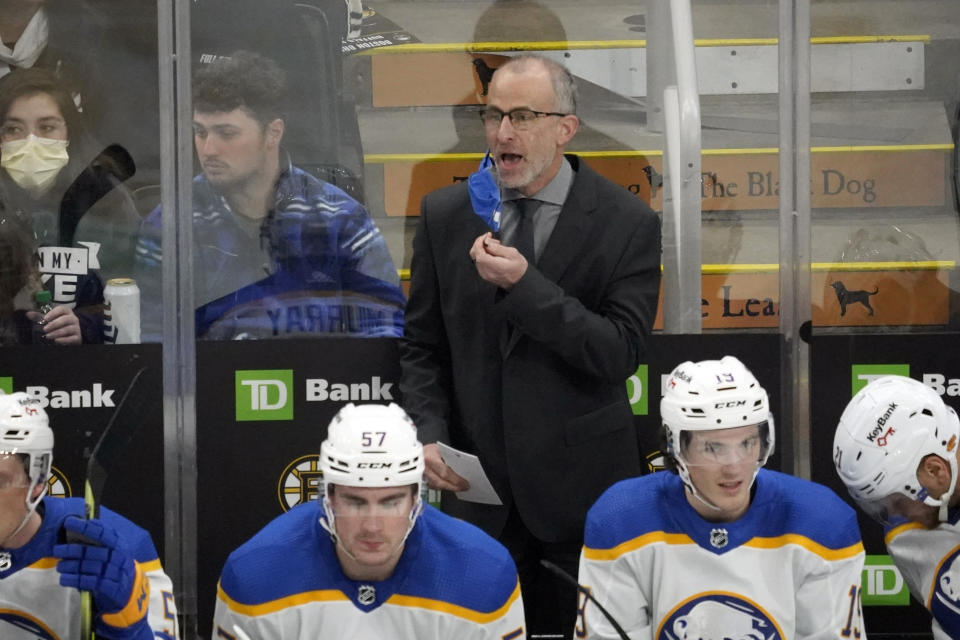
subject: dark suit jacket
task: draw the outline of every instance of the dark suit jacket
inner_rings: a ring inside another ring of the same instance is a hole
[[[489,507],[444,496],[444,510],[477,524],[496,537],[501,532],[512,500],[529,530],[544,542],[581,540],[586,512],[602,491],[617,480],[641,474],[641,456],[624,383],[639,365],[655,315],[660,281],[660,218],[629,191],[603,178],[573,156],[568,156],[577,173],[555,228],[539,260],[508,293],[481,279],[467,252],[476,238],[489,228],[473,213],[465,182],[426,195],[414,244],[411,287],[401,351],[403,403],[415,422],[422,443],[441,441],[477,454],[506,506]],[[501,354],[501,337],[508,322],[522,334],[505,356]]]

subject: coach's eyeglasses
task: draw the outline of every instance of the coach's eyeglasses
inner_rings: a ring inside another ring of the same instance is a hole
[[[479,111],[480,118],[486,129],[494,130],[499,128],[504,117],[508,117],[514,129],[521,131],[529,129],[537,119],[541,117],[556,116],[562,117],[570,114],[555,112],[545,112],[528,109],[515,109],[505,113],[498,109],[494,108],[484,108]]]

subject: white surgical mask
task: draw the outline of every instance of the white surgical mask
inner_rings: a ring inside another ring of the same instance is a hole
[[[17,184],[35,197],[42,195],[51,187],[59,173],[69,160],[67,149],[68,141],[45,138],[39,138],[31,133],[26,139],[3,142],[0,146],[0,164]]]

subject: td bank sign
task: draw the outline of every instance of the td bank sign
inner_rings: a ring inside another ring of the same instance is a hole
[[[293,404],[291,391],[293,387],[293,369],[283,370],[237,370],[235,376],[236,421],[256,421],[293,420]]]
[[[273,421],[292,420],[294,416],[294,371],[290,369],[275,370],[235,370],[235,409],[237,421]],[[394,382],[383,382],[380,376],[373,376],[363,382],[338,382],[323,378],[308,378],[303,381],[303,399],[307,402],[386,402],[395,401],[393,390]]]

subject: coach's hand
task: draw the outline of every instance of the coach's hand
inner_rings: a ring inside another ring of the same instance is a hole
[[[470,487],[468,481],[454,472],[442,459],[437,444],[433,443],[424,445],[425,475],[430,488],[437,490],[464,491]]]

